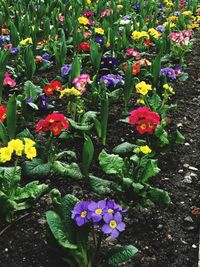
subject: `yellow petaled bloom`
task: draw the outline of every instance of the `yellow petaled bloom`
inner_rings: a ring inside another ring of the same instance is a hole
[[[139,83],[136,85],[136,92],[142,94],[142,95],[146,95],[148,92],[148,91],[152,90],[152,86],[149,84],[145,84],[147,83],[143,81]]]
[[[144,145],[146,146],[142,146],[141,145],[140,150],[143,154],[148,154],[152,152],[152,151],[149,147],[148,145]]]
[[[20,41],[20,45],[23,45],[24,46],[28,44],[33,44],[32,38],[25,38],[27,39],[22,39],[24,40]]]
[[[159,39],[159,38],[161,35],[158,31],[153,28],[150,28],[148,31],[149,35],[155,38],[155,39]]]
[[[88,25],[89,23],[89,21],[86,17],[82,16],[78,18],[79,23],[84,25]]]
[[[192,23],[192,24],[187,26],[188,29],[194,29],[199,27],[199,24],[197,23]]]
[[[163,23],[163,25],[165,28],[169,26],[171,28],[177,27],[176,26],[176,24],[170,22],[167,22]]]
[[[145,103],[144,99],[137,99],[137,104],[145,104]]]
[[[66,95],[67,96],[74,96],[78,97],[82,95],[80,91],[79,91],[74,87],[70,88],[67,88],[61,91],[60,90],[60,94],[59,98],[64,98],[62,97]]]
[[[33,146],[25,145],[25,147],[24,151],[26,155],[27,159],[32,159],[36,157],[37,156],[37,152],[35,147]]]
[[[108,48],[109,48],[111,44],[109,43],[111,42],[108,42],[104,45]]]
[[[165,84],[164,83],[163,88],[172,94],[176,94],[175,93],[172,87],[167,84]]]
[[[34,146],[36,144],[35,141],[32,140],[28,138],[24,138],[25,144],[25,146]]]
[[[169,21],[178,21],[178,17],[173,15],[174,16],[170,16],[166,19]]]
[[[134,40],[139,40],[142,39],[140,38],[149,39],[149,34],[147,32],[143,31],[139,32],[141,31],[133,31],[131,38]]]
[[[12,154],[13,153],[13,149],[9,147],[3,147],[5,148],[0,148],[0,162],[4,163],[11,160]]]
[[[8,146],[11,150],[12,148],[13,153],[14,151],[17,156],[22,156],[22,153],[24,149],[24,145],[22,141],[19,139],[12,139],[12,140],[8,142]]]
[[[192,11],[185,11],[181,13],[185,16],[192,16],[193,12],[192,14]]]
[[[72,6],[71,7],[70,5],[69,10],[72,10]]]
[[[137,154],[140,153],[140,148],[138,147],[134,149],[133,152]]]
[[[196,18],[196,22],[199,23],[200,23],[200,16],[197,16]]]
[[[95,28],[95,33],[102,35],[104,34],[104,29],[100,28]]]
[[[86,0],[86,2],[89,6],[91,4],[91,0]]]

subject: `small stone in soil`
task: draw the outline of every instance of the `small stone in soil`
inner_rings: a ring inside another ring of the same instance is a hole
[[[177,171],[179,172],[177,173],[183,173],[184,172],[183,169],[181,169]]]
[[[188,216],[183,220],[187,222],[193,223],[193,220],[191,216]]]
[[[189,166],[189,170],[198,171],[198,168],[191,166]]]
[[[185,168],[189,168],[190,167],[189,164],[186,163],[182,166]]]
[[[194,244],[193,243],[192,248],[196,248],[195,249],[198,247]]]

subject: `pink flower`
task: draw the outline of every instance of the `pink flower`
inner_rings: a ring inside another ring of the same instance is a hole
[[[137,57],[135,58],[138,59],[140,58],[140,53],[136,51],[132,48],[128,48],[126,51],[126,55],[129,56]]]
[[[12,88],[16,86],[16,82],[11,78],[10,77],[7,71],[4,76],[4,80],[3,85],[4,86],[8,85],[11,89]]]

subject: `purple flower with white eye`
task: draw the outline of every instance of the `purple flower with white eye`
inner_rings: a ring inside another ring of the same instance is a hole
[[[105,75],[100,78],[100,83],[104,83],[106,87],[112,86],[114,87],[118,84],[122,84],[123,86],[124,82],[123,77],[117,74],[118,75],[111,74],[107,74],[109,75]]]
[[[96,223],[101,221],[105,213],[106,205],[106,201],[104,200],[103,200],[96,202],[92,201],[88,206],[88,210],[90,213],[90,218],[92,219],[93,223]]]
[[[115,214],[107,213],[103,216],[103,219],[105,223],[102,227],[101,229],[104,234],[111,234],[109,235],[113,238],[117,238],[121,232],[125,230],[125,224],[122,220],[122,216],[120,212],[116,212]]]
[[[64,65],[61,69],[61,76],[64,77],[68,75],[70,73],[72,65],[71,64],[68,64]]]
[[[75,220],[77,225],[80,226],[81,226],[88,222],[89,218],[88,205],[92,202],[86,201],[82,201],[75,205],[75,206],[72,212],[72,219],[74,219]]]
[[[52,56],[48,55],[50,54],[45,53],[42,57],[43,59],[47,61],[51,61]]]
[[[162,70],[161,68],[160,75],[162,76],[166,76],[170,81],[176,79],[176,75],[174,69],[170,68],[163,68]]]
[[[48,105],[48,100],[46,96],[42,94],[42,95],[39,96],[40,104],[39,103],[39,108],[43,109],[47,109]]]
[[[16,55],[19,51],[19,49],[15,47],[11,48],[10,52],[12,55]]]
[[[116,58],[112,57],[105,57],[103,58],[102,58],[100,66],[102,68],[108,68],[108,69],[113,67],[117,67],[119,64]]]
[[[102,37],[96,37],[94,40],[95,42],[101,45],[104,44],[104,38]]]
[[[156,30],[162,33],[165,31],[165,27],[162,25],[158,25],[156,28]]]

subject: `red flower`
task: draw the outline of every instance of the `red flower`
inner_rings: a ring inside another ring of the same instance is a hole
[[[52,81],[43,88],[44,91],[46,95],[51,95],[53,94],[55,90],[60,90],[61,92],[62,88],[62,85],[59,81],[55,80],[53,81]]]
[[[6,106],[5,105],[1,105],[0,108],[0,121],[3,122],[5,121],[7,111],[6,110]]]
[[[151,134],[152,134],[160,122],[160,116],[158,113],[154,112],[153,112],[147,107],[141,107],[131,112],[131,116],[129,116],[129,123],[133,125],[136,125],[136,130],[141,134],[146,134],[144,133]]]
[[[47,115],[48,116],[44,119],[39,121],[36,127],[36,132],[40,132],[41,131],[45,132],[48,131],[52,132],[54,136],[56,136],[60,134],[62,130],[62,128],[67,129],[69,128],[69,125],[67,120],[63,114],[59,113],[54,113]]]
[[[152,42],[149,40],[144,40],[144,44],[149,48],[152,46]]]
[[[81,42],[77,47],[77,51],[80,52],[90,52],[90,43],[85,42]]]
[[[135,75],[136,75],[140,72],[141,68],[139,65],[134,64],[133,66],[132,64],[132,74]],[[123,67],[124,72],[125,71],[127,70],[127,66],[125,64]]]

